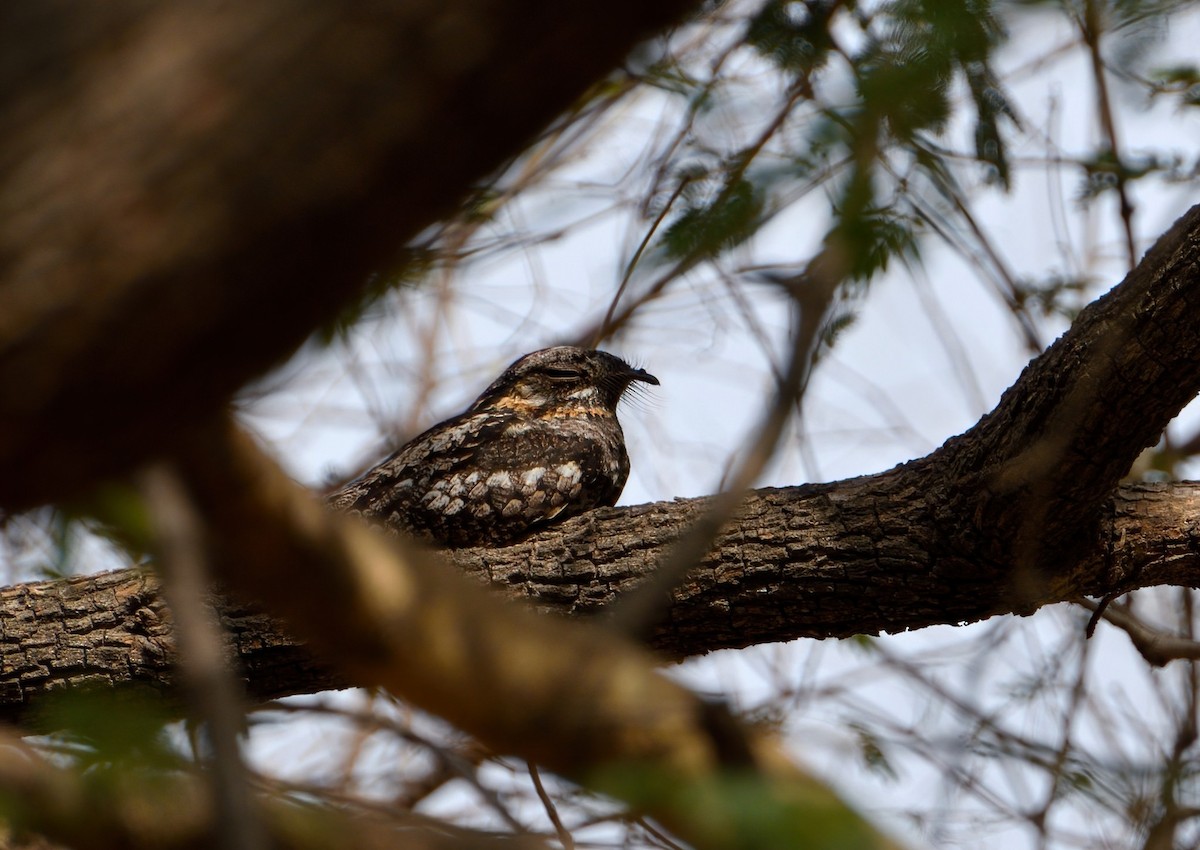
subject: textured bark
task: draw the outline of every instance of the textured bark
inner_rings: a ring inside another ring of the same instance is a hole
[[[175,656],[169,616],[160,594],[157,578],[137,568],[66,580],[23,584],[0,590],[0,720],[37,725],[36,712],[40,698],[66,688],[137,687],[175,701]],[[269,617],[226,600],[217,605],[229,639],[231,655],[252,699],[264,700],[287,694],[346,686],[344,682],[316,663],[298,643],[285,635]]]
[[[1113,497],[1118,477],[1200,387],[1200,309],[1196,303],[1200,263],[1199,207],[1180,219],[1122,284],[1083,312],[1071,330],[1027,368],[991,415],[929,456],[883,474],[836,483],[754,493],[718,544],[676,592],[651,643],[672,657],[801,636],[843,636],[974,620],[1002,612],[1026,613],[1048,602],[1148,585],[1197,583],[1192,516],[1199,514],[1193,487],[1125,489]],[[13,718],[45,691],[64,683],[138,681],[162,689],[169,678],[166,629],[147,578],[118,576],[8,589],[0,616],[4,646],[4,703]],[[591,513],[512,548],[456,552],[457,565],[545,608],[573,614],[594,612],[651,570],[703,504],[694,500]],[[329,686],[336,680],[306,662],[293,643],[276,639],[262,621],[231,610],[229,621],[252,695],[260,698]],[[311,604],[311,618],[320,619],[324,597]]]
[[[929,460],[946,466],[928,480],[935,485],[943,481],[948,488],[939,512],[966,537],[952,543],[952,548],[989,552],[997,570],[1018,572],[1034,589],[1042,580],[1071,583],[1063,564],[1079,562],[1096,546],[1103,513],[1100,509],[1141,452],[1157,442],[1167,425],[1200,389],[1200,207],[1194,207],[1163,235],[1121,284],[1083,310],[1067,333],[1028,366],[992,412],[964,434],[951,440]]]
[[[1200,484],[1125,485],[1102,509],[1101,545],[1079,562],[1062,564],[1062,581],[1040,584],[1040,595],[1031,598],[1028,587],[1011,587],[1011,575],[982,568],[963,553],[944,552],[918,467],[906,466],[883,474],[823,485],[756,491],[714,549],[675,592],[650,643],[671,658],[801,637],[822,638],[907,631],[931,625],[973,622],[998,614],[1025,614],[1042,605],[1158,585],[1200,586]],[[664,549],[702,511],[706,500],[698,499],[602,511],[529,543],[502,550],[470,550],[454,554],[455,565],[547,610],[573,615],[596,613],[656,567]]]
[[[0,93],[7,106],[0,125],[0,505],[12,508],[67,496],[158,453],[168,453],[211,537],[217,574],[281,612],[355,683],[387,687],[497,747],[579,779],[621,758],[666,769],[668,778],[701,781],[750,764],[787,788],[806,781],[774,748],[663,676],[625,639],[498,606],[407,547],[386,548],[360,527],[330,516],[232,432],[212,440],[215,412],[236,388],[279,358],[398,256],[394,247],[437,217],[624,53],[638,33],[663,25],[689,4],[494,2],[330,4],[276,0],[240,7],[123,2],[86,9],[52,0],[0,11]],[[792,637],[890,631],[1027,611],[1052,601],[1165,582],[1195,584],[1195,488],[1116,490],[1119,476],[1200,388],[1200,211],[1192,210],[1121,285],[1083,313],[1069,334],[1029,367],[992,414],[930,456],[886,473],[843,482],[755,493],[670,601],[651,642],[672,656]],[[169,632],[152,584],[137,574],[10,589],[0,608],[1,712],[25,721],[47,692],[66,686],[135,684],[173,695]],[[687,530],[701,501],[593,513],[511,549],[457,552],[449,560],[549,609],[588,614],[648,573]],[[252,696],[262,698],[341,684],[258,616],[233,607],[225,615]],[[647,810],[700,846],[728,846],[668,800]]]
[[[1200,337],[1194,300],[1200,253],[1200,210],[1193,210],[1173,228],[1123,284],[1084,313],[1069,333],[1025,371],[993,413],[928,457],[877,475],[834,483],[752,493],[713,548],[664,605],[665,617],[651,641],[672,656],[799,636],[836,636],[968,621],[1003,612],[1025,613],[1049,602],[1167,582],[1194,585],[1197,487],[1116,489],[1119,475],[1200,387]],[[228,422],[208,420],[185,434],[172,463],[207,531],[214,568],[231,586],[269,602],[355,683],[388,688],[465,729],[496,750],[534,759],[570,777],[585,777],[616,760],[662,766],[669,784],[702,785],[725,770],[752,764],[767,796],[815,787],[772,744],[653,671],[650,660],[626,639],[497,605],[408,545],[390,547],[357,524],[328,514]],[[90,598],[88,583],[12,589],[12,627],[0,616],[9,716],[24,721],[46,692],[65,685],[139,683],[173,694],[163,615],[143,577],[113,575],[95,580],[100,601]],[[460,568],[566,613],[589,613],[645,575],[690,531],[703,499],[585,515],[515,547],[447,554]],[[275,639],[263,623],[234,610],[229,618],[251,689],[259,698],[338,684],[318,668],[290,670],[304,657],[293,641]],[[693,815],[673,798],[647,802],[649,812],[701,846],[727,846],[725,839],[698,831]],[[824,806],[845,813],[842,803],[819,788]]]
[[[50,1],[0,4],[0,370],[0,505],[11,510],[69,497],[168,448],[186,428],[286,354],[363,292],[371,273],[390,274],[401,262],[404,242],[454,208],[476,183],[498,168],[628,53],[638,40],[666,27],[695,3],[679,0],[391,2],[324,3],[311,0],[263,0],[243,5],[210,0],[182,4],[121,0],[90,4]]]
[[[919,494],[904,495],[886,482],[912,475],[905,467],[890,473],[830,485],[757,491],[715,549],[676,592],[650,644],[673,658],[764,642],[902,631],[934,624],[956,624],[1010,612],[992,586],[966,581],[928,554],[929,536],[911,524],[929,513]],[[170,625],[153,576],[133,569],[68,580],[26,584],[0,590],[0,720],[25,723],[43,697],[66,686],[136,686],[173,696],[175,676]],[[704,507],[706,500],[698,499],[598,511],[513,548],[454,552],[454,565],[496,585],[506,595],[564,615],[593,615],[652,570],[666,547]],[[1070,571],[1075,581],[1038,600],[1042,604],[1156,585],[1200,586],[1200,484],[1124,486],[1104,508],[1103,549]],[[271,618],[225,600],[218,605],[249,695],[257,701],[348,686],[350,682],[320,664]]]

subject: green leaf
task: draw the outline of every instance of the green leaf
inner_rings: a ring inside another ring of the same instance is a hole
[[[893,781],[899,780],[899,775],[888,759],[879,739],[869,730],[860,724],[852,722],[849,727],[854,733],[858,744],[860,757],[867,768],[873,772]]]
[[[111,483],[99,486],[84,498],[61,507],[62,516],[72,537],[82,529],[105,539],[124,552],[131,562],[140,563],[149,550],[153,534],[143,498],[131,485]]]
[[[836,245],[843,259],[847,278],[867,283],[876,274],[887,269],[889,262],[894,258],[911,260],[919,257],[917,238],[914,231],[915,221],[888,209],[868,209],[861,213],[844,214],[826,239],[832,245]]]
[[[1011,189],[1011,174],[1008,163],[1005,144],[1000,128],[1000,118],[1006,118],[1019,128],[1015,113],[995,78],[988,72],[982,69],[969,70],[966,75],[969,89],[977,111],[977,118],[974,132],[976,156],[980,161],[991,166],[994,170],[989,178],[1006,189]]]
[[[749,23],[746,38],[747,44],[785,69],[808,75],[819,69],[825,63],[833,43],[829,33],[830,22],[838,4],[831,2],[797,2],[785,0],[770,0]]]
[[[170,743],[166,730],[170,717],[160,698],[152,692],[129,688],[113,691],[110,686],[98,685],[94,688],[73,689],[46,698],[37,713],[34,724],[37,728],[54,730],[53,737],[67,744],[78,761],[85,766],[111,766],[164,769],[180,766],[181,759]]]
[[[976,158],[989,167],[989,179],[1008,189],[1011,178],[1002,126],[1003,121],[1020,126],[1010,102],[990,64],[993,51],[1007,36],[988,0],[901,0],[884,7],[885,17],[891,21],[886,36],[863,52],[859,66],[859,86],[864,108],[879,115],[896,138],[904,144],[915,142],[918,132],[942,133],[951,114],[950,87],[957,73],[964,75],[976,113],[974,136]]]
[[[917,45],[909,45],[900,50],[881,50],[866,58],[859,66],[858,90],[865,109],[884,120],[891,134],[901,141],[907,141],[920,131],[942,132],[952,112],[949,99],[950,66],[940,57]]]
[[[741,243],[756,232],[763,206],[762,196],[753,184],[743,178],[726,187],[711,203],[687,209],[665,232],[663,242],[668,254],[675,259],[701,259],[715,256],[725,249]]]
[[[798,776],[790,780],[772,780],[744,773],[728,773],[706,780],[687,780],[659,769],[626,765],[610,767],[593,776],[590,785],[623,800],[668,824],[686,824],[686,832],[680,835],[700,850],[777,850],[781,848],[804,848],[808,850],[870,850],[887,846],[871,826],[826,787],[813,779]]]
[[[1123,184],[1138,180],[1157,172],[1167,170],[1168,164],[1160,163],[1154,156],[1138,157],[1129,156],[1119,160],[1109,149],[1102,149],[1092,158],[1081,163],[1084,170],[1084,182],[1080,194],[1081,199],[1089,200],[1116,189]]]

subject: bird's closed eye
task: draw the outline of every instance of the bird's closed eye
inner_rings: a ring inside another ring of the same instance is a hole
[[[544,368],[543,374],[553,380],[560,381],[567,381],[578,380],[583,377],[583,373],[579,370],[559,368]]]

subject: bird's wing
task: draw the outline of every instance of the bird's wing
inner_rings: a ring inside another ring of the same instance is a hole
[[[409,490],[425,491],[436,480],[452,473],[455,469],[471,465],[480,446],[498,439],[513,418],[512,414],[500,410],[475,413],[465,413],[434,426],[407,443],[386,459],[330,496],[327,502],[335,508],[362,512],[367,515],[384,515],[389,512],[389,506]]]
[[[332,506],[380,519],[386,524],[456,546],[506,543],[556,517],[574,515],[592,507],[615,504],[627,473],[627,462],[608,456],[597,441],[568,429],[556,429],[539,422],[524,422],[506,411],[481,411],[454,418],[426,432],[331,498]]]

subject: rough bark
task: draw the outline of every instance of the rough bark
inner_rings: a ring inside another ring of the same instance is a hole
[[[24,584],[0,589],[0,720],[37,726],[42,698],[67,688],[133,687],[150,691],[170,701],[177,700],[174,644],[169,617],[155,577],[142,569],[135,568],[67,580]],[[270,617],[224,599],[216,603],[229,639],[230,651],[250,697],[261,701],[288,694],[346,687],[346,682],[314,661],[298,642],[285,635]]]
[[[1,94],[11,107],[0,118],[0,410],[0,505],[12,508],[67,496],[156,454],[171,454],[225,558],[215,564],[231,582],[271,603],[357,683],[390,687],[502,748],[579,777],[614,757],[661,762],[683,776],[702,778],[749,761],[751,729],[722,737],[707,705],[655,673],[635,646],[504,610],[427,570],[388,572],[394,556],[374,550],[361,529],[329,518],[290,484],[258,488],[257,469],[192,440],[236,388],[298,344],[316,323],[360,292],[369,272],[396,260],[395,246],[441,213],[629,48],[636,34],[665,24],[689,3],[379,4],[344,9],[300,0],[274,0],[241,9],[124,2],[91,10],[54,2],[0,12]],[[1200,387],[1197,293],[1200,212],[1192,211],[1122,285],[1083,314],[1072,332],[1029,368],[990,416],[931,456],[885,473],[844,482],[753,493],[713,550],[673,595],[652,642],[670,656],[787,638],[892,631],[1034,609],[1048,602],[1160,583],[1195,584],[1195,487],[1115,489],[1120,474]],[[70,582],[10,588],[0,595],[0,715],[25,721],[46,693],[64,686],[138,684],[172,696],[172,643],[153,581],[128,572]],[[703,504],[693,501],[594,513],[511,549],[456,552],[451,561],[546,609],[589,614],[654,568]],[[229,606],[225,618],[252,697],[263,698],[342,684],[258,614]]]
[[[13,510],[69,497],[170,447],[180,433],[301,343],[311,331],[363,294],[372,273],[393,274],[406,241],[445,214],[624,57],[640,39],[667,26],[695,4],[681,0],[391,2],[333,3],[281,0],[236,5],[213,0],[174,5],[127,0],[90,4],[49,1],[0,5],[0,360],[0,506]]]
[[[951,571],[936,570],[912,519],[928,511],[919,497],[880,499],[881,480],[909,474],[901,470],[832,485],[757,491],[715,549],[675,593],[650,644],[670,658],[765,642],[905,631],[933,624],[957,624],[1015,611],[1000,604],[994,588],[963,581]],[[0,591],[0,721],[36,724],[36,709],[46,695],[70,686],[138,686],[172,698],[175,692],[174,650],[168,618],[154,576],[138,568],[73,579],[17,585]],[[543,610],[571,616],[595,614],[652,570],[666,547],[705,506],[697,499],[597,511],[519,546],[494,550],[463,550],[450,556],[454,565]],[[1200,586],[1200,484],[1125,486],[1103,508],[1103,549],[1071,570],[1075,583],[1041,599],[1039,605],[1156,585]],[[257,701],[351,685],[349,680],[321,664],[273,619],[225,599],[217,603],[249,697]]]
[[[928,482],[945,482],[949,487],[939,511],[946,517],[959,516],[957,525],[971,540],[954,541],[954,547],[991,553],[996,570],[1018,573],[1035,597],[1040,582],[1072,582],[1063,565],[1086,560],[1087,551],[1095,549],[1103,515],[1100,509],[1143,449],[1156,444],[1167,425],[1200,389],[1200,207],[1194,207],[1177,221],[1120,284],[1083,310],[1067,333],[1028,366],[991,413],[964,434],[951,440],[929,460],[946,468],[934,472]]]

